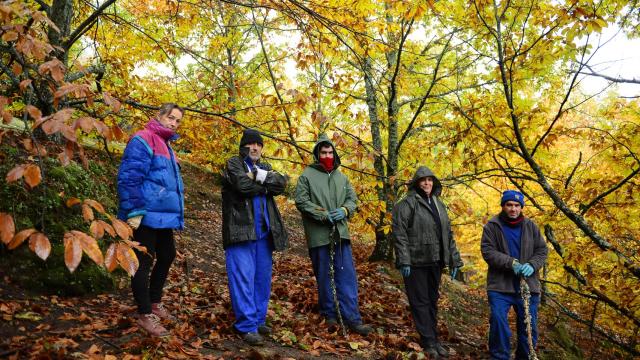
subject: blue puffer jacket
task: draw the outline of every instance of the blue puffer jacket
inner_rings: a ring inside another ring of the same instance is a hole
[[[157,120],[152,119],[145,128],[134,135],[127,145],[123,155],[117,178],[119,199],[119,207],[118,218],[123,220],[140,215],[144,216],[141,224],[155,229],[182,229],[184,225],[184,188],[179,168],[172,150],[167,142],[178,138],[173,130],[163,127]]]

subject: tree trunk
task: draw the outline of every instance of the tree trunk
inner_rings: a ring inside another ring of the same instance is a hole
[[[71,23],[73,16],[73,0],[54,0],[52,5],[51,5],[49,17],[58,28],[61,31],[59,32],[52,28],[48,29],[48,36],[50,44],[56,48],[54,52],[56,57],[66,66],[68,61],[68,52],[60,49],[64,48],[63,43],[66,38],[70,35]]]

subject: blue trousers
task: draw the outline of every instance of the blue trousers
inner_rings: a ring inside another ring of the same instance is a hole
[[[504,360],[509,360],[511,351],[510,345],[511,331],[509,327],[508,317],[508,313],[512,306],[515,309],[517,318],[517,331],[518,341],[516,353],[516,359],[528,359],[529,349],[525,321],[524,303],[520,294],[513,294],[488,291],[488,297],[490,308],[490,321],[489,348],[491,359]],[[531,321],[533,346],[536,347],[538,334],[537,329],[537,311],[541,296],[532,294],[529,309],[531,316]]]
[[[361,317],[359,312],[358,297],[358,287],[356,273],[351,250],[350,241],[343,240],[335,246],[334,266],[336,290],[341,316],[346,325],[357,325],[362,323]],[[308,249],[318,287],[318,295],[320,314],[327,318],[337,319],[337,315],[333,296],[329,271],[330,257],[330,246],[328,245]]]
[[[256,241],[249,241],[231,245],[225,250],[226,266],[231,301],[236,320],[234,326],[240,333],[256,332],[258,326],[265,324],[271,288],[272,270],[272,255],[273,247],[267,236]]]

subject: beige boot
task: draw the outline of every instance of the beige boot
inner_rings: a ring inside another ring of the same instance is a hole
[[[137,320],[137,324],[151,335],[157,337],[161,337],[169,335],[169,331],[160,324],[160,320],[158,316],[154,314],[140,314]]]

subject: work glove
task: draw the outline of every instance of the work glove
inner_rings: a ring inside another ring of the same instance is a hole
[[[332,224],[334,224],[334,221],[331,215],[331,212],[325,210],[323,214],[323,217],[327,220]]]
[[[524,266],[517,261],[519,260],[514,259],[512,263],[512,269],[515,275],[518,276],[519,276],[522,270],[522,266]]]
[[[458,272],[459,268],[457,267],[453,267],[450,272],[451,279],[452,281],[456,279],[455,278]]]
[[[410,275],[411,269],[409,265],[404,265],[400,267],[400,271],[403,277],[409,277]]]
[[[255,175],[255,179],[257,183],[263,184],[266,179],[268,172],[267,170],[259,169],[261,168],[256,168]]]
[[[342,208],[338,208],[329,212],[329,216],[331,217],[333,222],[338,222],[342,220],[346,217],[346,213],[344,209]]]
[[[138,229],[141,223],[143,216],[141,215],[137,216],[135,216],[127,219],[127,222],[131,228],[135,230]]]
[[[521,269],[520,272],[526,279],[526,277],[530,277],[534,272],[534,268],[528,263],[524,263],[526,264],[521,265]]]

